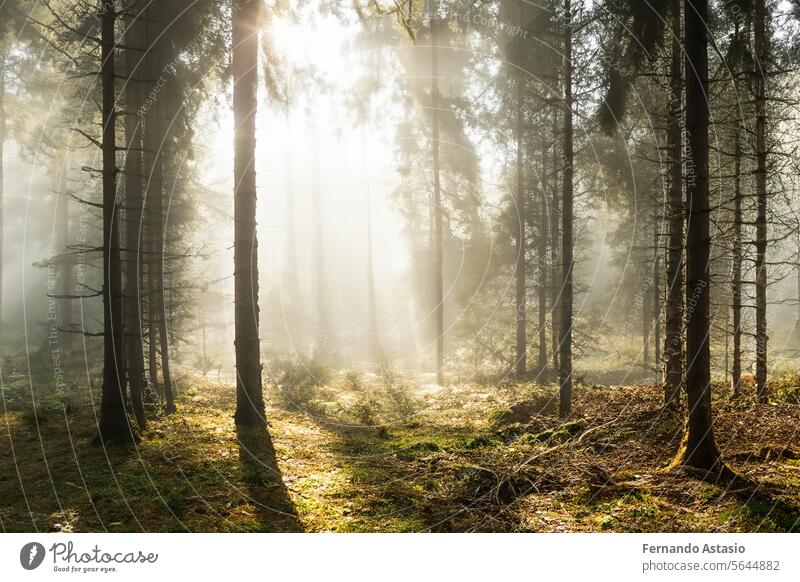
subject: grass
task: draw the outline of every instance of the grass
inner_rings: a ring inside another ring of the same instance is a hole
[[[579,387],[576,391],[574,417],[562,422],[547,403],[553,389],[529,384],[433,386],[415,385],[392,374],[381,376],[320,373],[327,383],[317,386],[302,377],[302,399],[287,397],[291,374],[270,394],[269,432],[237,431],[233,425],[234,391],[229,385],[193,382],[180,395],[178,413],[167,417],[151,410],[151,420],[136,449],[106,449],[90,445],[96,429],[91,393],[77,386],[57,395],[40,389],[33,400],[24,382],[5,387],[0,446],[0,525],[4,531],[303,531],[368,532],[457,531],[796,531],[800,504],[800,474],[796,457],[757,454],[770,442],[800,448],[800,407],[789,403],[765,405],[715,398],[717,438],[730,465],[758,486],[746,494],[663,470],[676,450],[681,432],[681,414],[662,411],[658,387]]]

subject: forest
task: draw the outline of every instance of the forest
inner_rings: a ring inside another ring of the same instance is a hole
[[[800,528],[800,0],[13,0],[0,3],[0,532],[792,532]]]

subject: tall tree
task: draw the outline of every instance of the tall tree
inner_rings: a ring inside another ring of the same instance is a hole
[[[767,398],[767,270],[766,260],[767,238],[767,189],[766,96],[767,66],[765,38],[765,0],[755,0],[753,25],[755,62],[754,77],[756,168],[755,172],[757,209],[755,246],[756,252],[755,268],[756,272],[756,389],[757,397],[760,402],[766,402]]]
[[[708,0],[685,0],[684,9],[686,92],[686,126],[688,135],[687,190],[688,215],[686,245],[686,305],[686,348],[687,354],[686,389],[688,410],[684,437],[673,464],[701,469],[718,476],[725,468],[715,441],[712,423],[709,326],[710,293],[709,282],[709,266],[711,243],[709,207],[709,138],[708,65]]]
[[[140,288],[141,281],[143,196],[143,173],[141,121],[138,115],[142,106],[141,83],[141,47],[144,40],[142,20],[138,5],[134,4],[130,8],[133,12],[127,23],[125,58],[127,76],[124,93],[126,110],[124,120],[126,151],[124,171],[125,185],[125,296],[124,301],[126,361],[131,401],[138,426],[143,431],[146,426],[143,399],[146,383],[142,335],[141,293]]]
[[[117,12],[114,0],[102,0],[99,5],[101,55],[100,76],[102,96],[102,149],[103,281],[102,289],[104,334],[103,380],[99,426],[95,442],[104,443],[131,441],[134,436],[125,407],[125,385],[122,319],[122,272],[120,256],[117,187],[116,145],[115,34]]]
[[[256,137],[258,41],[258,29],[261,13],[260,0],[232,0],[232,46],[231,65],[233,76],[234,149],[234,274],[235,298],[235,351],[237,386],[236,424],[242,426],[256,426],[266,424],[263,396],[259,340],[258,265],[256,222]]]
[[[677,405],[683,380],[684,347],[682,330],[683,292],[684,282],[683,263],[684,229],[682,131],[682,114],[683,106],[682,97],[683,79],[681,57],[683,48],[681,41],[681,0],[670,0],[671,26],[669,33],[671,39],[670,80],[668,94],[668,119],[667,142],[669,161],[669,188],[667,206],[669,235],[666,257],[666,278],[667,292],[665,312],[665,336],[664,355],[665,359],[664,382],[664,397],[666,405]]]
[[[437,0],[428,0],[429,6],[431,57],[431,95],[432,133],[431,140],[433,177],[432,218],[432,258],[434,289],[434,305],[436,342],[435,355],[436,380],[438,384],[443,384],[444,376],[444,321],[443,270],[444,266],[443,257],[443,215],[441,191],[440,132],[439,106],[440,99],[439,90],[439,65]]]
[[[559,297],[560,312],[559,331],[559,373],[560,401],[559,408],[561,416],[567,416],[571,410],[572,386],[572,350],[573,270],[574,266],[573,249],[573,130],[572,54],[572,17],[571,0],[564,0],[564,23],[563,84],[564,100],[563,137],[562,154],[563,158],[562,183],[562,246],[561,250],[562,266],[562,282]]]

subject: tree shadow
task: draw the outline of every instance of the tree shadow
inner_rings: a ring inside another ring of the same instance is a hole
[[[258,518],[258,530],[268,532],[303,532],[303,527],[297,515],[296,510],[283,481],[282,475],[277,465],[275,450],[269,432],[263,427],[237,427],[236,431],[240,462],[248,489],[247,493],[255,506]]]

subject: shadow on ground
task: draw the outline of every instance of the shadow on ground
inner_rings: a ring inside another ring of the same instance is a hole
[[[269,432],[263,427],[237,427],[236,433],[239,455],[247,491],[243,493],[249,497],[256,509],[258,521],[261,525],[261,531],[274,532],[302,532],[303,528],[284,484],[282,475],[277,465],[275,450]]]

